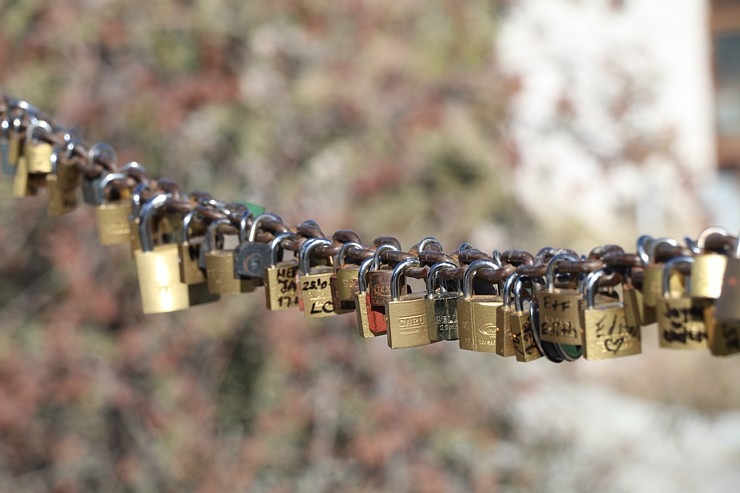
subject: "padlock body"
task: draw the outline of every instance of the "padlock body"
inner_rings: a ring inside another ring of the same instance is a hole
[[[100,176],[93,178],[83,177],[82,184],[83,201],[87,204],[96,206],[103,203],[103,194],[99,187],[103,177],[102,173]]]
[[[212,293],[209,291],[207,283],[205,281],[201,283],[191,284],[187,284],[190,306],[194,306],[214,302],[220,300],[220,295]]]
[[[377,307],[385,307],[386,303],[391,300],[390,283],[392,272],[391,270],[375,270],[368,273],[368,291],[370,295],[370,301],[372,306]]]
[[[388,329],[388,346],[393,349],[400,349],[431,344],[428,334],[425,298],[424,292],[402,296],[397,300],[388,301],[386,307],[386,317]]]
[[[229,295],[233,295],[252,292],[255,290],[255,286],[248,280],[238,278],[234,277],[234,267],[233,260],[234,252],[230,250],[215,249],[207,252],[205,257],[206,265],[206,273],[208,289],[212,294]]]
[[[179,250],[180,268],[180,273],[181,281],[189,285],[195,285],[208,282],[207,281],[205,274],[199,267],[198,262],[198,251],[196,247],[187,242],[181,242],[178,246]]]
[[[130,228],[129,218],[132,208],[130,201],[119,201],[102,204],[96,208],[96,221],[100,245],[106,246],[120,244],[129,242],[131,233]]]
[[[339,301],[346,302],[353,302],[355,293],[358,289],[358,284],[359,266],[352,264],[345,264],[336,270],[337,282],[337,297]]]
[[[642,292],[636,289],[632,285],[626,284],[622,284],[622,297],[626,322],[629,327],[639,327],[646,324],[644,320],[644,309],[643,296]]]
[[[459,348],[472,351],[495,353],[497,329],[496,324],[496,309],[503,304],[500,297],[487,295],[475,295],[470,298],[460,298],[457,302],[457,309],[459,344]]]
[[[269,244],[256,242],[244,242],[235,248],[234,263],[234,270],[237,276],[263,280],[265,270],[270,264],[270,257],[271,253]]]
[[[716,302],[715,318],[719,321],[727,322],[734,321],[740,321],[740,259],[736,258],[729,258],[726,267],[723,278],[723,284],[721,289],[721,293]]]
[[[298,287],[296,277],[298,266],[297,260],[289,260],[280,262],[274,266],[268,267],[265,272],[265,285],[266,305],[269,310],[274,311],[298,307],[299,301]]]
[[[358,332],[361,337],[368,338],[376,337],[378,335],[370,330],[370,325],[368,313],[369,307],[368,293],[359,291],[355,293],[355,306]]]
[[[515,354],[516,360],[522,362],[529,362],[543,357],[536,343],[532,329],[531,320],[529,312],[521,312],[511,311],[509,314],[509,322],[512,334],[512,340],[514,344]]]
[[[511,333],[510,315],[513,310],[503,304],[497,308],[496,315],[496,327],[497,331],[496,340],[496,352],[498,355],[506,357],[515,356],[515,351],[512,332]]]
[[[700,298],[717,299],[720,295],[722,291],[722,285],[728,256],[716,253],[708,253],[695,256],[691,268],[690,298]]]
[[[702,306],[687,297],[680,298],[661,298],[657,300],[656,311],[658,324],[659,346],[663,348],[676,349],[699,349],[707,347],[707,334],[703,316]]]
[[[19,198],[33,196],[34,192],[29,185],[29,174],[25,158],[22,154],[18,159],[12,187],[12,196]]]
[[[47,174],[52,172],[53,168],[52,169],[51,157],[53,153],[53,147],[51,144],[44,142],[39,142],[34,144],[24,146],[24,155],[26,159],[29,173],[38,173]]]
[[[190,305],[188,287],[180,281],[179,275],[178,252],[177,245],[173,244],[157,245],[152,251],[146,252],[139,250],[135,252],[135,258],[143,311],[146,314],[163,313],[187,309]]]
[[[718,356],[725,356],[740,353],[740,320],[720,321],[716,319],[715,315],[716,307],[713,305],[708,305],[704,310],[704,319],[707,330],[707,341],[711,354]]]
[[[446,340],[455,340],[459,339],[459,333],[457,315],[457,302],[460,297],[458,293],[450,292],[444,292],[431,295],[427,295],[425,302],[428,332],[428,337],[430,341],[435,342]]]
[[[581,325],[580,306],[582,296],[577,290],[561,290],[557,289],[552,291],[538,291],[536,295],[540,309],[540,337],[544,341],[556,344],[581,345],[583,329]]]
[[[603,305],[598,305],[593,308],[586,308],[583,313],[584,321],[584,357],[589,360],[595,360],[610,359],[637,354],[641,353],[641,326],[628,324],[625,314],[624,304],[611,302]]]
[[[312,267],[309,274],[299,276],[300,290],[303,302],[304,314],[306,318],[321,318],[336,315],[333,304],[330,283],[330,279],[333,272],[333,268],[326,266]]]
[[[53,174],[49,174],[46,178],[46,184],[48,191],[48,199],[47,212],[49,216],[56,217],[71,212],[76,209],[78,204],[77,197],[77,188],[64,188],[61,183],[59,175]]]

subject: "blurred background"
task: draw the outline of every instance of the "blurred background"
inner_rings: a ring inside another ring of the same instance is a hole
[[[171,177],[187,190],[204,189],[223,199],[261,203],[293,225],[312,217],[329,233],[341,228],[356,229],[367,243],[379,235],[396,235],[407,248],[426,235],[436,235],[450,251],[466,239],[482,250],[568,246],[586,254],[594,246],[614,242],[632,251],[638,234],[684,238],[714,223],[736,232],[740,223],[740,1],[672,0],[325,1],[85,0],[0,0],[0,88],[53,114],[60,124],[81,127],[87,140],[114,144],[121,161],[140,160],[153,176]],[[6,179],[0,201],[0,491],[52,492],[529,492],[737,491],[740,485],[740,359],[658,349],[654,326],[643,330],[643,354],[621,360],[554,365],[542,359],[525,365],[493,355],[461,351],[453,344],[390,352],[384,339],[360,340],[351,315],[309,322],[298,312],[267,312],[261,294],[235,297],[170,315],[142,316],[133,264],[126,249],[98,247],[92,209],[85,207],[61,218],[47,219],[44,198],[13,199]]]

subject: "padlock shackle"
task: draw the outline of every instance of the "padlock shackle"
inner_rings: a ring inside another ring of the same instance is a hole
[[[373,261],[373,257],[368,257],[360,263],[358,275],[358,291],[361,293],[367,293],[367,276],[372,267]]]
[[[183,234],[183,242],[188,243],[190,242],[190,225],[193,219],[197,214],[196,209],[193,209],[184,216],[182,221],[183,231],[182,236]]]
[[[245,242],[248,238],[248,233],[247,228],[249,219],[252,215],[252,211],[247,208],[242,214],[240,218],[239,236],[239,240],[240,244]]]
[[[135,218],[140,216],[141,209],[142,205],[142,195],[145,190],[150,190],[150,186],[146,183],[140,183],[134,187],[131,195],[132,209],[131,216]]]
[[[387,244],[382,244],[377,247],[372,257],[373,263],[371,270],[378,270],[380,267],[380,262],[379,255],[384,251],[399,251],[399,249],[393,245]]]
[[[523,294],[524,280],[527,279],[526,277],[516,274],[511,275],[516,277],[512,287],[514,310],[518,313],[524,312],[524,305]]]
[[[301,246],[299,250],[299,267],[301,275],[306,275],[310,274],[310,254],[313,249],[320,245],[324,245],[331,246],[331,241],[325,238],[308,238]]]
[[[588,274],[584,282],[583,289],[583,295],[587,309],[592,309],[595,307],[595,297],[599,279],[609,274],[608,269],[599,269]]]
[[[261,223],[266,220],[278,221],[282,221],[278,215],[271,213],[263,213],[258,216],[253,220],[247,239],[248,242],[255,242],[256,238],[257,232]],[[241,237],[239,241],[243,241]]]
[[[143,173],[146,174],[146,170],[144,166],[140,163],[136,161],[130,161],[122,167],[120,171],[127,174],[129,170],[135,169],[138,170]]]
[[[519,278],[519,274],[515,272],[508,276],[505,281],[503,287],[502,299],[504,307],[509,308],[511,304],[512,299],[511,294],[512,289]]]
[[[662,274],[661,291],[663,297],[666,298],[670,296],[670,277],[673,271],[678,265],[686,263],[693,264],[694,260],[694,257],[686,256],[679,256],[668,260],[665,263]],[[689,278],[685,283],[685,288],[687,292],[690,292],[690,276],[685,276]]]
[[[545,279],[545,288],[547,292],[551,292],[554,290],[555,276],[555,272],[559,263],[563,261],[574,261],[576,262],[581,260],[577,255],[570,253],[560,253],[553,256],[548,262]]]
[[[335,266],[335,270],[345,263],[345,259],[347,251],[351,248],[356,248],[361,249],[363,248],[361,244],[353,241],[349,241],[342,244],[342,245],[336,255],[334,260]]]
[[[440,241],[434,237],[430,236],[422,239],[418,244],[418,252],[422,252],[428,249],[432,245],[436,246],[441,250],[439,251],[444,251],[443,247]]]
[[[205,249],[206,253],[212,250],[216,249],[218,232],[217,230],[218,226],[223,225],[231,225],[231,220],[224,218],[220,218],[209,223],[206,235],[204,244],[200,247]]]
[[[33,143],[34,135],[37,129],[41,128],[48,134],[52,134],[53,130],[52,126],[45,120],[37,120],[29,124],[26,130],[26,144],[30,145]]]
[[[665,244],[669,245],[673,247],[677,247],[680,245],[676,239],[667,237],[662,237],[660,238],[655,238],[651,240],[647,243],[647,250],[649,258],[649,262],[647,263],[652,263],[656,257],[655,252],[657,247],[661,245]]]
[[[480,259],[474,261],[468,265],[463,276],[462,291],[464,299],[470,299],[473,294],[473,279],[477,271],[483,268],[497,269],[499,266],[491,260],[485,259]]]
[[[166,194],[158,194],[142,205],[139,216],[140,218],[139,229],[142,252],[153,251],[153,243],[151,235],[151,224],[153,215],[159,208],[163,206],[170,196]]]
[[[278,235],[270,242],[270,263],[269,267],[276,267],[277,263],[278,263],[277,254],[280,249],[280,246],[283,241],[287,239],[293,240],[297,239],[297,236],[290,232],[286,232]]]
[[[101,198],[103,198],[103,202],[105,202],[104,197],[106,188],[114,181],[117,180],[126,180],[126,175],[122,173],[108,173],[99,181],[98,187]]]
[[[418,258],[412,257],[400,262],[393,268],[390,281],[390,295],[392,301],[397,301],[400,299],[401,287],[401,281],[403,278],[403,274],[405,270],[411,267],[418,267],[422,265]]]
[[[455,269],[458,267],[456,265],[450,262],[437,262],[430,267],[426,279],[426,286],[427,296],[430,297],[434,294],[435,285],[438,285],[440,289],[440,292],[447,292],[447,289],[441,283],[437,283],[438,275],[441,270],[451,269]]]
[[[88,164],[93,165],[98,157],[102,154],[106,153],[109,155],[111,163],[113,164],[117,163],[117,157],[115,149],[108,143],[104,142],[97,142],[91,146],[88,151]]]

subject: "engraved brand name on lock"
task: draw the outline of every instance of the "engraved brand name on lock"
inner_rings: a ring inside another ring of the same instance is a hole
[[[351,288],[357,286],[358,286],[358,280],[356,279],[343,279],[342,282],[342,286],[346,288]]]
[[[381,296],[390,296],[390,286],[386,284],[375,284],[377,285],[373,285],[372,290],[373,294]]]
[[[495,337],[497,329],[495,323],[485,323],[477,328],[478,333],[488,337]],[[484,344],[488,344],[488,342],[483,342]]]
[[[130,225],[128,221],[119,221],[121,222],[109,223],[109,230],[111,234],[120,235],[129,234],[131,230]],[[65,204],[66,206],[66,201]]]
[[[263,255],[259,253],[251,253],[244,259],[243,264],[245,268],[248,272],[261,273],[267,265],[267,262]]]
[[[401,317],[398,321],[400,329],[412,329],[427,325],[426,324],[426,315],[414,315],[413,316]]]

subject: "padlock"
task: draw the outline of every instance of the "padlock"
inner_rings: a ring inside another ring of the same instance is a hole
[[[263,282],[265,269],[270,265],[270,243],[265,243],[257,242],[256,237],[261,223],[266,220],[280,221],[280,217],[268,213],[258,216],[254,219],[247,235],[246,227],[248,216],[242,218],[240,230],[240,243],[235,252],[235,271],[238,276],[253,279],[258,279],[261,285]]]
[[[626,320],[623,301],[610,301],[603,303],[596,303],[596,292],[599,279],[609,274],[608,270],[600,269],[589,274],[584,284],[584,308],[582,312],[584,332],[584,357],[589,360],[611,359],[641,353],[641,325],[630,325]]]
[[[264,280],[265,284],[266,305],[269,310],[274,311],[298,307],[299,305],[299,299],[296,275],[297,275],[298,263],[297,259],[293,258],[288,260],[283,259],[284,251],[281,246],[282,242],[288,240],[294,241],[298,237],[290,233],[284,233],[276,236],[270,243],[270,262],[265,272]],[[277,258],[280,252],[281,257]]]
[[[152,241],[152,218],[154,214],[169,198],[164,194],[155,196],[141,207],[139,224],[141,241],[141,250],[134,251],[143,311],[145,314],[162,313],[186,309],[190,306],[188,286],[180,281],[179,272],[178,247],[174,244],[164,244],[154,245]]]
[[[640,327],[643,325],[643,319],[644,307],[642,291],[636,289],[633,283],[632,272],[632,268],[626,268],[624,275],[624,281],[622,285],[622,298],[624,306],[625,317],[627,325],[631,327],[637,326]]]
[[[97,206],[103,203],[103,195],[100,187],[100,183],[108,173],[104,171],[98,175],[93,177],[84,175],[82,185],[83,201],[88,204]],[[115,150],[110,144],[103,142],[97,142],[88,150],[88,165],[92,166],[100,162],[100,157],[104,158],[104,162],[114,164],[117,162]],[[108,168],[108,172],[113,171]]]
[[[443,282],[438,282],[438,275],[441,270],[456,269],[456,265],[450,262],[438,262],[430,267],[426,279],[426,297],[425,301],[428,335],[429,341],[436,342],[446,340],[459,340],[457,313],[457,303],[460,293],[447,291]],[[435,286],[440,289],[437,293]]]
[[[391,297],[386,303],[387,342],[390,349],[399,349],[431,344],[428,331],[425,299],[426,293],[421,292],[408,294],[402,294],[402,287],[406,285],[403,274],[407,268],[421,266],[420,260],[412,257],[399,262],[393,269],[391,275]]]
[[[64,148],[60,146],[55,148],[51,158],[52,164],[52,173],[46,176],[46,184],[48,191],[48,202],[47,211],[49,216],[59,216],[71,212],[76,209],[78,202],[78,198],[77,194],[80,184],[81,173],[75,166],[63,164]]]
[[[361,249],[362,245],[356,242],[351,241],[343,243],[334,259],[335,270],[330,279],[330,284],[334,309],[337,314],[349,313],[355,310],[354,293],[358,289],[358,285],[359,266],[354,264],[345,264],[345,258],[346,252],[351,248]]]
[[[205,272],[200,268],[198,263],[200,246],[191,242],[191,228],[192,222],[197,214],[197,210],[193,209],[186,214],[183,218],[182,227],[182,237],[179,244],[180,270],[180,277],[182,282],[189,285],[207,283]]]
[[[475,295],[473,288],[473,280],[476,272],[483,268],[497,269],[499,265],[489,260],[482,259],[471,262],[466,269],[463,277],[462,296],[457,302],[457,311],[459,342],[459,347],[466,350],[495,353],[497,329],[496,324],[496,309],[504,303],[502,297],[498,295]]]
[[[24,155],[21,155],[17,161],[12,190],[12,195],[19,198],[32,196],[36,195],[37,191],[30,180],[27,164],[27,161]]]
[[[637,247],[645,265],[642,291],[643,297],[643,312],[642,325],[654,324],[657,320],[656,307],[657,301],[661,296],[662,279],[664,267],[664,263],[658,263],[655,258],[655,251],[656,247],[662,244],[668,244],[672,246],[678,246],[678,242],[674,239],[670,238],[664,238],[654,239],[648,236],[644,235],[638,239]],[[680,278],[676,274],[671,280],[672,290],[680,289]]]
[[[370,300],[367,285],[367,275],[375,260],[371,257],[362,261],[359,267],[358,278],[358,289],[355,295],[355,306],[359,335],[364,338],[370,338],[385,334],[387,331],[379,332],[374,332],[371,327],[369,315],[370,309]]]
[[[140,212],[142,205],[144,191],[151,189],[147,183],[139,183],[133,190],[131,198],[132,209],[129,217],[130,231],[130,246],[132,255],[133,257],[134,252],[141,249],[140,228]]]
[[[579,256],[568,253],[561,253],[552,257],[548,263],[545,280],[545,289],[536,293],[539,309],[539,335],[542,341],[562,345],[581,346],[582,340],[583,328],[581,324],[580,311],[581,293],[576,289],[555,289],[555,278],[557,266],[561,261],[580,261]]]
[[[710,227],[702,231],[697,240],[696,245],[699,251],[694,257],[694,261],[691,266],[691,281],[690,285],[691,289],[690,294],[691,298],[697,298],[716,299],[720,296],[722,288],[722,283],[727,262],[727,255],[715,252],[707,251],[705,247],[705,243],[708,236],[715,234],[720,234],[728,237],[728,233],[725,229],[717,227]]]
[[[514,345],[513,335],[511,330],[510,315],[513,310],[510,301],[511,291],[517,278],[510,275],[506,279],[503,286],[502,303],[496,310],[496,328],[497,332],[496,341],[496,354],[506,357],[515,356],[516,352]]]
[[[728,259],[723,278],[721,293],[716,302],[716,307],[714,315],[717,320],[721,322],[731,322],[740,321],[740,233],[736,245],[735,255]]]
[[[233,295],[252,292],[255,290],[255,286],[250,280],[237,277],[234,271],[234,251],[222,248],[223,238],[218,232],[218,226],[223,225],[231,225],[230,221],[224,218],[213,221],[209,224],[205,240],[201,247],[201,251],[205,250],[206,277],[209,292],[222,295]]]
[[[10,128],[8,134],[8,165],[14,168],[17,167],[18,161],[23,154],[23,143],[22,128],[23,122],[20,117],[14,117],[10,123],[9,121]],[[15,175],[15,169],[11,174],[11,175]]]
[[[712,355],[719,356],[725,356],[740,353],[740,320],[718,321],[715,316],[716,306],[713,304],[707,304],[704,309],[704,320],[707,332],[707,344]]]
[[[380,261],[380,254],[384,251],[399,251],[394,245],[386,244],[381,244],[376,249],[373,256],[373,263],[367,275],[369,308],[368,314],[370,329],[373,333],[379,334],[383,334],[387,333],[386,308],[386,303],[390,298],[390,284],[392,272],[390,268],[382,268]]]
[[[511,292],[509,293],[513,302],[513,309],[508,312],[509,323],[510,325],[514,347],[516,360],[522,362],[529,362],[540,358],[543,356],[535,340],[532,328],[531,319],[529,310],[524,310],[523,283],[523,278],[514,272],[507,280],[511,279]],[[503,295],[507,294],[506,287]]]
[[[102,246],[108,246],[130,242],[131,231],[129,219],[132,211],[131,200],[121,199],[108,201],[106,198],[106,191],[115,180],[126,180],[126,175],[119,173],[108,173],[99,183],[100,191],[100,195],[103,199],[102,203],[96,207],[96,219],[99,241]]]
[[[0,161],[2,168],[2,174],[6,176],[14,176],[16,169],[16,165],[17,157],[12,162],[10,159],[10,148],[11,144],[10,133],[10,118],[5,116],[0,122]]]
[[[305,318],[318,318],[336,315],[333,305],[330,284],[330,278],[334,270],[331,266],[323,265],[311,266],[310,259],[311,251],[321,245],[331,246],[331,241],[323,238],[308,238],[301,246],[299,250],[299,270],[298,277],[299,287],[303,302]]]
[[[698,349],[707,347],[707,333],[703,315],[703,301],[689,298],[690,286],[686,286],[683,293],[678,297],[672,297],[670,284],[671,276],[679,264],[690,263],[694,261],[693,257],[681,256],[668,260],[665,264],[662,280],[662,297],[657,300],[656,310],[659,338],[659,346],[663,348],[678,349]],[[690,283],[690,276],[686,276],[685,284]]]
[[[47,121],[39,120],[30,124],[26,130],[26,138],[23,150],[23,153],[26,160],[27,169],[29,174],[47,174],[52,172],[52,168],[51,157],[53,153],[53,144],[37,139],[37,133],[42,130],[48,134],[52,134],[53,130],[51,126]]]

